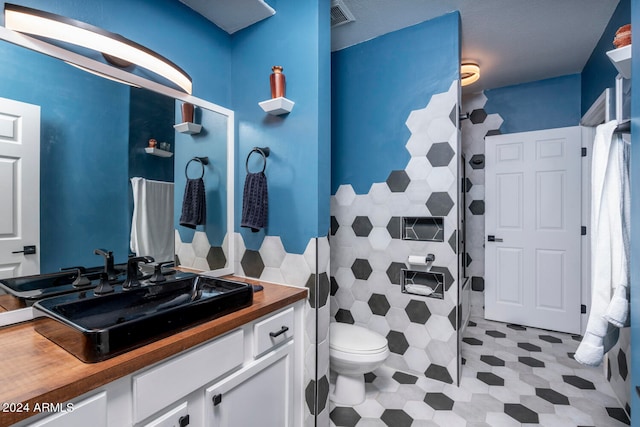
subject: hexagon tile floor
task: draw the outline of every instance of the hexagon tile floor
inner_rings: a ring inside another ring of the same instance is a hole
[[[538,425],[546,427],[580,427],[585,426],[612,427],[630,425],[629,419],[615,397],[600,368],[591,368],[580,365],[572,357],[578,345],[578,337],[565,334],[473,318],[465,332],[462,353],[465,360],[460,387],[396,371],[384,366],[366,376],[367,399],[362,404],[352,407],[331,406],[331,426],[368,427],[438,427],[504,427]]]

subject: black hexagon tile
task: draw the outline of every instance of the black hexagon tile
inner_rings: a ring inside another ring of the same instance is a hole
[[[410,182],[410,178],[404,170],[396,170],[391,172],[386,181],[387,185],[392,192],[404,192],[408,186]]]
[[[484,333],[487,335],[496,338],[505,338],[506,336],[507,335],[499,331],[493,330],[489,330]]]
[[[516,345],[520,348],[526,350],[530,352],[540,352],[542,351],[541,347],[538,346],[530,343],[525,342],[523,343],[521,342]]]
[[[495,356],[491,355],[481,355],[480,360],[487,364],[491,366],[505,366],[505,361]]]
[[[563,375],[562,377],[564,382],[582,390],[595,390],[595,385],[590,381],[575,375]]]
[[[473,124],[480,124],[484,122],[487,117],[487,112],[483,109],[476,109],[471,112],[471,113],[469,118]]]
[[[263,271],[265,267],[263,261],[259,252],[247,249],[242,257],[241,261],[241,265],[243,269],[245,274],[250,277],[259,278]]]
[[[505,403],[504,406],[504,412],[521,423],[532,423],[539,424],[539,418],[537,413],[526,407],[521,404],[513,404]]]
[[[390,305],[385,295],[373,293],[367,302],[370,308],[372,313],[375,315],[385,316],[390,309]]]
[[[331,296],[335,296],[339,287],[339,286],[335,278],[336,277],[331,276],[330,281],[330,294]]]
[[[426,377],[433,379],[450,384],[452,384],[453,380],[448,370],[443,366],[435,364],[431,364],[424,373]]]
[[[355,235],[359,237],[368,237],[373,228],[372,224],[367,216],[356,216],[352,224],[352,227]]]
[[[519,362],[531,367],[539,368],[543,368],[545,367],[545,363],[544,362],[537,359],[530,357],[526,356],[524,357],[518,357]]]
[[[631,425],[631,423],[627,415],[623,409],[621,408],[613,408],[607,407],[606,410],[608,414],[611,418],[615,419],[627,425]]]
[[[553,404],[562,405],[570,405],[569,399],[564,395],[554,390],[547,388],[536,388],[536,395],[541,398]]]
[[[393,374],[392,378],[396,381],[401,384],[416,384],[416,383],[418,379],[416,376],[408,374],[403,372],[398,371]]]
[[[469,207],[469,211],[474,215],[484,215],[485,211],[484,201],[482,200],[474,200],[470,203]]]
[[[425,404],[426,403],[435,410],[441,410],[450,411],[453,407],[454,401],[444,393],[435,392],[433,393],[426,393],[424,400]]]
[[[463,342],[473,346],[479,346],[483,345],[483,342],[480,340],[476,338],[472,337],[464,337],[463,340]]]
[[[392,353],[401,354],[401,355],[405,353],[409,347],[408,341],[402,332],[396,331],[391,330],[386,337],[389,345],[389,349]]]
[[[447,216],[455,204],[447,192],[433,192],[429,197],[426,203],[427,209],[428,207],[430,213],[435,216]]]
[[[455,152],[447,142],[440,143],[434,143],[429,150],[427,154],[427,158],[433,167],[439,167],[448,166],[451,160],[454,156]]]
[[[335,235],[337,232],[339,228],[339,224],[335,216],[331,216],[330,221],[330,233],[331,235]]]
[[[337,322],[352,324],[356,323],[352,315],[349,310],[342,309],[338,309],[336,313],[335,318]]]
[[[491,386],[504,386],[504,379],[490,372],[478,372],[477,375],[477,379]]]
[[[206,257],[207,263],[210,269],[213,270],[223,268],[225,267],[227,260],[224,251],[222,247],[215,247],[211,246],[209,250]]]
[[[406,413],[402,410],[398,409],[386,409],[383,413],[380,418],[387,426],[392,427],[410,427],[413,422],[413,418]]]
[[[539,339],[553,344],[557,344],[562,343],[562,340],[556,337],[549,335],[539,335]]]
[[[333,423],[337,426],[346,427],[355,427],[361,418],[361,416],[351,407],[344,407],[336,406],[330,413],[330,418]]]
[[[406,268],[406,264],[397,262],[392,262],[389,266],[386,271],[387,276],[392,284],[400,285],[402,277],[402,270]]]
[[[317,304],[318,308],[324,307],[327,303],[331,288],[331,284],[327,272],[321,273],[318,277],[318,283]]]
[[[428,307],[424,301],[415,300],[411,300],[405,308],[407,315],[411,322],[421,324],[426,324],[431,315],[431,313]]]
[[[392,217],[389,221],[386,228],[388,232],[392,239],[401,239],[402,237],[401,226],[402,220],[401,222],[401,217]]]
[[[369,263],[366,259],[356,259],[352,265],[351,269],[356,279],[367,280],[372,273],[372,269]]]
[[[621,348],[618,353],[617,359],[618,363],[618,370],[620,375],[623,380],[626,380],[628,373],[628,368],[627,363],[626,354]]]

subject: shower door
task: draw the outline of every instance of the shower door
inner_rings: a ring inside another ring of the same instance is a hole
[[[581,276],[581,131],[579,127],[564,128],[493,136],[485,138],[486,157],[485,246],[485,316],[488,319],[572,333],[580,333]]]

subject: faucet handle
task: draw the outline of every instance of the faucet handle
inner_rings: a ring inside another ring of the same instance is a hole
[[[162,273],[162,267],[165,265],[172,264],[175,262],[173,261],[164,261],[166,262],[161,262],[156,264],[154,270],[153,276],[149,279],[149,282],[154,283],[158,283],[166,281],[165,277]]]
[[[109,278],[107,273],[106,272],[102,272],[101,274],[100,272],[100,282],[98,286],[94,289],[94,294],[97,295],[102,295],[114,292],[114,288],[113,287],[109,282]]]
[[[128,259],[127,264],[127,276],[125,281],[122,285],[123,289],[130,289],[141,286],[137,276],[138,268],[138,263],[149,263],[154,262],[154,258],[149,256],[142,256],[138,257],[133,257]]]
[[[77,276],[76,277],[72,284],[75,287],[81,287],[86,286],[91,284],[91,282],[87,277],[83,275],[83,269],[77,267],[76,272]]]

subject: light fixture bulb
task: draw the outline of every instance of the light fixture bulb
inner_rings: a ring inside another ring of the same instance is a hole
[[[474,83],[479,80],[480,76],[480,69],[478,65],[474,63],[463,63],[460,68],[460,72],[461,86],[466,86]]]

